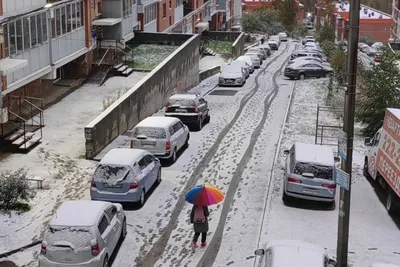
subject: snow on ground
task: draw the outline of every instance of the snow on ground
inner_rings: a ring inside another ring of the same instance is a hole
[[[260,122],[265,111],[264,106],[264,101],[272,90],[273,86],[272,77],[274,72],[280,68],[284,62],[289,56],[294,47],[293,45],[290,50],[279,56],[280,52],[271,57],[279,57],[277,61],[271,64],[267,69],[267,74],[260,76],[259,82],[260,88],[246,105],[237,120],[233,126],[219,144],[217,151],[210,162],[200,176],[197,184],[211,183],[226,193],[231,183],[238,183],[232,180],[237,168],[244,167],[240,165],[242,158],[246,157],[245,152],[250,144],[250,137]],[[178,224],[172,233],[166,249],[156,266],[191,266],[199,261],[202,255],[201,251],[192,255],[190,248],[190,244],[193,233],[193,227],[188,221],[190,212],[192,205],[186,204],[184,210],[180,215]],[[210,208],[210,230],[208,236],[210,241],[216,231],[223,205],[219,204]],[[273,111],[274,106],[270,107]],[[239,233],[232,232],[234,235]]]
[[[325,98],[327,94],[325,83],[327,83],[326,79],[299,81],[296,87],[289,118],[284,131],[284,135],[278,161],[274,168],[272,196],[269,202],[262,230],[262,235],[260,246],[268,240],[279,239],[298,239],[314,243],[326,248],[330,256],[335,257],[337,234],[338,209],[328,211],[324,205],[302,201],[286,207],[281,200],[282,188],[283,167],[286,159],[283,150],[289,148],[296,141],[314,143],[316,111],[317,104],[325,105]],[[355,136],[355,143],[353,172],[349,248],[349,260],[355,267],[368,266],[375,262],[400,263],[399,249],[400,245],[400,236],[398,219],[389,217],[375,190],[362,174],[363,160],[366,150],[361,136]],[[338,122],[336,116],[331,113],[323,112],[322,119],[327,123],[333,124]]]
[[[200,71],[203,71],[212,68],[216,66],[220,66],[221,68],[228,62],[229,58],[226,56],[224,55],[218,54],[214,56],[205,56],[200,59],[199,63],[199,67]]]
[[[132,67],[140,69],[148,69],[150,70],[154,68],[158,65],[178,48],[180,46],[163,45],[151,44],[140,44],[132,49],[132,51],[128,53],[127,58],[132,61]]]
[[[30,176],[45,177],[44,185],[45,189],[37,191],[35,198],[31,202],[31,210],[19,215],[13,212],[11,217],[0,213],[0,253],[8,251],[29,244],[32,239],[36,240],[40,238],[41,232],[46,222],[50,217],[57,206],[65,199],[78,199],[83,197],[89,185],[89,181],[94,167],[94,163],[83,159],[85,153],[83,128],[103,110],[103,100],[116,94],[122,84],[127,87],[129,82],[133,85],[148,73],[134,73],[129,78],[117,77],[109,79],[104,86],[99,87],[84,85],[44,112],[46,127],[43,128],[43,143],[26,155],[12,154],[0,162],[0,170],[15,170],[21,167],[26,167]]]

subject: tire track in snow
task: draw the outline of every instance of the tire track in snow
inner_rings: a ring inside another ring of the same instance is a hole
[[[264,101],[264,113],[259,123],[253,132],[250,139],[250,143],[233,174],[227,193],[226,193],[218,225],[212,239],[202,257],[196,267],[211,267],[216,259],[222,240],[226,220],[236,192],[245,169],[252,155],[256,143],[266,122],[269,113],[269,109],[271,105],[278,93],[279,89],[276,79],[281,72],[287,60],[285,60],[279,69],[274,74],[272,80],[273,80],[274,88],[267,96]],[[256,79],[256,88],[260,87],[258,77]],[[286,46],[285,52],[292,46],[291,44]]]
[[[231,121],[220,133],[214,143],[193,171],[185,186],[173,211],[172,211],[170,220],[157,241],[153,245],[146,255],[138,258],[136,264],[139,266],[145,266],[147,267],[154,266],[159,259],[164,253],[172,232],[176,227],[179,217],[185,206],[185,195],[188,190],[196,185],[201,173],[202,173],[213,158],[218,149],[220,143],[234,125],[240,116],[244,108],[251,98],[256,94],[259,89],[258,80],[265,70],[283,54],[288,51],[290,45],[287,45],[285,49],[268,62],[265,67],[263,67],[255,77],[256,84],[250,90],[242,99],[238,109],[235,115]]]

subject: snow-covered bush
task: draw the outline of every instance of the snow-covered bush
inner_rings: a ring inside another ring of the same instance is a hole
[[[328,25],[324,25],[319,31],[317,35],[317,40],[320,44],[321,43],[328,41],[333,42],[335,41],[335,30],[332,26]]]
[[[34,197],[34,192],[29,187],[28,181],[26,180],[27,176],[27,172],[22,168],[15,171],[4,171],[0,173],[0,210],[8,212],[13,209],[18,209],[24,207],[22,206],[29,207],[27,204],[19,205],[28,201]]]
[[[242,19],[242,23],[243,31],[249,33],[266,33],[269,35],[275,35],[280,32],[284,32],[286,30],[283,26],[279,21],[278,12],[274,10],[270,9],[261,8],[251,13],[243,14]]]

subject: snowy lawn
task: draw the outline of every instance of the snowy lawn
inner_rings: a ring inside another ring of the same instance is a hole
[[[282,190],[283,167],[285,163],[286,157],[283,153],[283,149],[288,149],[296,141],[314,144],[315,138],[315,125],[317,105],[326,105],[327,90],[325,85],[326,79],[312,79],[304,81],[298,81],[296,87],[288,121],[285,126],[284,135],[277,163],[274,168],[273,183],[271,190],[272,197],[267,206],[267,210],[262,230],[260,246],[268,240],[279,239],[298,239],[314,243],[320,246],[327,248],[329,255],[335,257],[336,251],[338,207],[333,211],[326,209],[324,205],[303,201],[299,201],[295,204],[286,207],[281,200]],[[363,137],[359,136],[359,126],[357,126],[354,147],[352,192],[349,251],[349,261],[356,267],[368,266],[375,262],[400,263],[400,241],[399,222],[398,218],[391,218],[380,201],[375,189],[363,176],[362,171],[364,158],[366,150],[363,144]],[[338,118],[336,114],[325,112],[319,116],[327,124],[338,124]],[[343,103],[338,99],[333,99],[333,103]],[[331,147],[336,150],[336,146]]]
[[[232,52],[232,46],[233,42],[229,41],[223,41],[217,40],[219,41],[215,41],[215,43],[211,45],[210,44],[210,48],[214,50],[217,53],[224,53],[231,54]]]
[[[146,44],[141,44],[137,46],[131,46],[132,50],[129,50],[127,58],[127,62],[132,68],[150,70],[154,68],[177,49],[179,46],[164,45]]]

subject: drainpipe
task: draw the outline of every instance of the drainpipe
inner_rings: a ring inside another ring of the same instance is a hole
[[[3,106],[3,101],[2,86],[2,81],[1,77],[3,76],[3,71],[0,70],[0,111]]]
[[[49,61],[50,65],[52,68],[52,73],[53,71],[53,66],[52,47],[52,19],[54,15],[52,7],[54,6],[52,5],[54,4],[50,3],[44,6],[47,12],[47,20],[48,24],[47,28],[47,32],[49,44]]]

